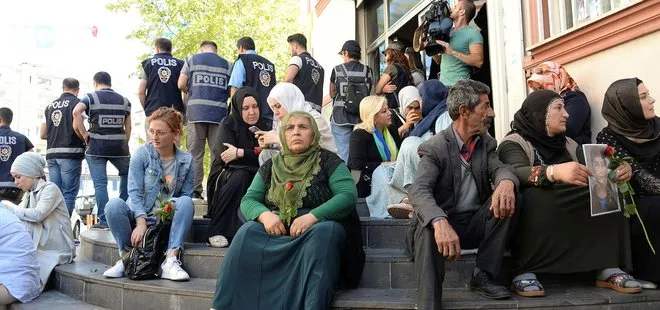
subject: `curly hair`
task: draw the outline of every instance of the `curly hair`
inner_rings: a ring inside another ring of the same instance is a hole
[[[160,120],[166,123],[170,129],[174,132],[179,131],[177,132],[182,133],[183,127],[183,117],[181,113],[174,109],[169,107],[161,107],[155,111],[148,117],[147,122],[149,123],[154,120]]]

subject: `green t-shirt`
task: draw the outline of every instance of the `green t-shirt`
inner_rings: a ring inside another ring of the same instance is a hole
[[[440,81],[447,86],[453,86],[457,81],[470,78],[471,67],[454,56],[446,54],[442,54],[440,73]],[[466,26],[454,32],[450,40],[450,45],[452,49],[463,54],[470,55],[469,46],[476,44],[483,44],[483,39],[481,33],[477,30],[470,26]]]

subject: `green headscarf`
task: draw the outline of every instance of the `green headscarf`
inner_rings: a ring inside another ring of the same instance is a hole
[[[272,158],[272,162],[270,186],[267,195],[267,199],[279,209],[279,216],[283,223],[289,225],[292,218],[296,216],[297,210],[301,208],[303,199],[307,193],[306,189],[308,188],[314,176],[318,174],[321,166],[320,161],[321,148],[319,142],[321,136],[315,120],[309,113],[300,111],[295,111],[287,114],[282,121],[279,130],[279,135],[281,146],[281,151]],[[289,120],[293,117],[306,117],[313,130],[313,136],[312,141],[308,149],[304,152],[300,154],[293,154],[289,148],[286,141],[285,136],[286,129],[289,125]]]

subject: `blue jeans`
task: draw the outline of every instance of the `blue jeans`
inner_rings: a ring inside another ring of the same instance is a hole
[[[47,161],[49,173],[49,180],[57,185],[60,189],[63,195],[69,214],[71,215],[75,205],[75,201],[80,187],[80,180],[82,159],[48,159]]]
[[[124,200],[118,198],[114,198],[107,203],[106,210],[107,223],[121,253],[124,248],[131,245],[131,237],[133,229],[135,226],[135,219],[128,205]],[[190,228],[191,228],[194,214],[194,205],[191,197],[185,196],[170,199],[175,201],[175,209],[168,244],[168,249],[183,249],[185,239]],[[153,225],[157,219],[152,216],[147,218],[148,225]]]
[[[128,197],[127,186],[127,181],[130,159],[129,157],[108,157],[90,156],[86,155],[86,159],[94,186],[97,209],[97,215],[101,224],[107,225],[105,214],[105,207],[109,200],[107,186],[107,174],[106,169],[108,160],[117,169],[120,177],[120,198],[125,201]]]
[[[352,132],[354,127],[351,125],[337,125],[334,121],[334,119],[331,119],[331,129],[334,140],[337,147],[339,151],[339,155],[342,160],[346,163],[348,163],[350,138]]]

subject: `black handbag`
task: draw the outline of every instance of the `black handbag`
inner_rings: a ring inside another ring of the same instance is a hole
[[[161,222],[159,218],[155,225],[148,227],[144,235],[141,243],[136,247],[124,251],[123,260],[125,268],[125,276],[132,280],[147,280],[160,278],[161,274],[160,266],[164,260],[171,228],[171,221]]]

